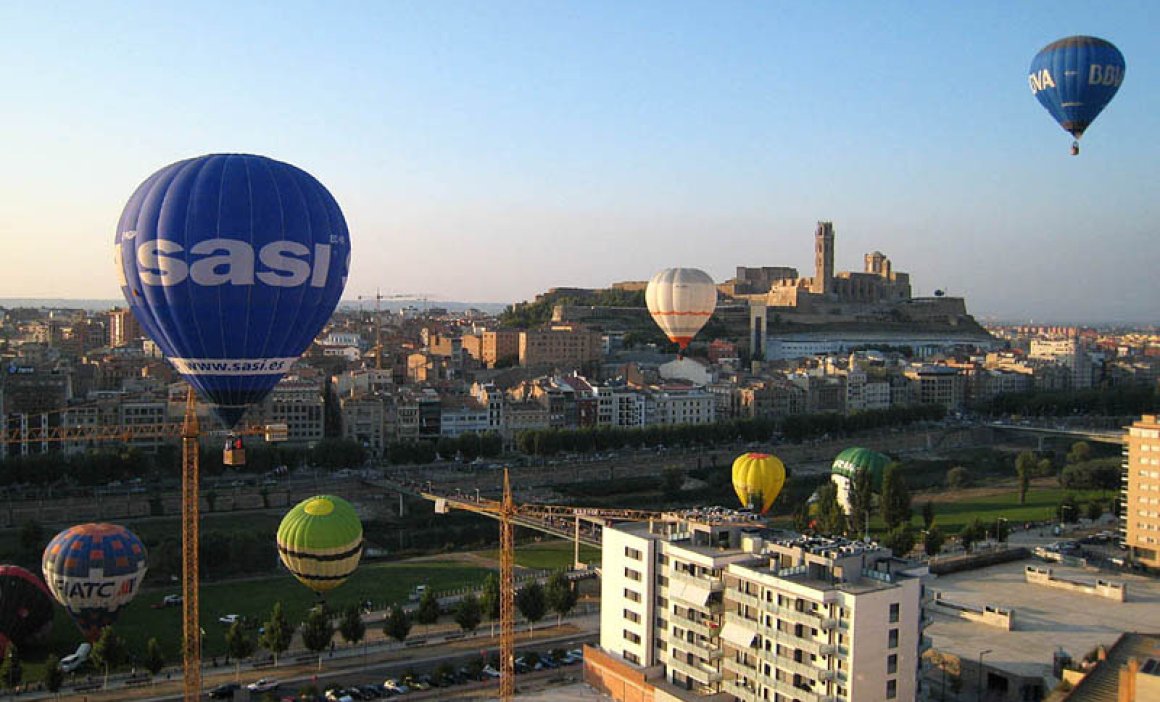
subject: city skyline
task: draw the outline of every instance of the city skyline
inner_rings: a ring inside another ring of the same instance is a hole
[[[10,104],[0,117],[7,168],[1,171],[0,223],[8,247],[0,269],[0,298],[117,298],[111,252],[116,218],[136,185],[169,162],[217,150],[262,153],[303,167],[325,183],[345,210],[355,255],[345,299],[383,293],[424,293],[441,300],[515,303],[557,286],[604,287],[674,265],[697,265],[721,283],[739,266],[786,265],[810,271],[810,232],[817,220],[833,220],[838,242],[837,270],[859,270],[862,254],[880,249],[913,277],[915,294],[961,294],[976,318],[1073,322],[1153,322],[1159,283],[1149,270],[1160,252],[1153,233],[1157,146],[1149,133],[1158,97],[1149,90],[1160,56],[1148,34],[1160,12],[1148,3],[1119,3],[1095,9],[1079,2],[932,7],[897,2],[857,14],[838,4],[792,6],[598,5],[564,9],[546,5],[363,5],[337,12],[299,4],[173,8],[133,6],[114,16],[97,8],[0,7],[0,22],[17,29],[0,56],[10,68]],[[1034,53],[1054,39],[1076,33],[1099,35],[1121,47],[1128,65],[1123,89],[1085,137],[1081,156],[1067,156],[1069,137],[1052,122],[1027,89],[1026,70]]]

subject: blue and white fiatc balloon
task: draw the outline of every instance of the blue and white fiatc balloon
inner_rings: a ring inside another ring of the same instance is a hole
[[[1053,42],[1041,50],[1032,61],[1028,79],[1031,90],[1043,106],[1061,126],[1078,140],[1093,121],[1115,95],[1123,81],[1125,72],[1125,61],[1119,50],[1108,41],[1091,36],[1072,36]],[[1074,143],[1073,154],[1078,152],[1078,144]]]
[[[238,422],[248,406],[261,401],[308,346],[332,314],[345,286],[350,260],[349,232],[338,203],[318,180],[297,167],[261,156],[218,153],[174,163],[155,173],[139,186],[122,212],[116,235],[116,256],[123,292],[136,318],[182,376],[196,388],[228,429]]]

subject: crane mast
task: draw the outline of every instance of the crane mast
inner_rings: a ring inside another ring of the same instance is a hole
[[[515,511],[507,469],[504,469],[503,496],[499,513],[500,521],[500,701],[509,702],[514,695],[514,641],[515,637],[514,626],[515,615],[514,590],[514,528],[513,519]]]
[[[184,698],[185,702],[196,702],[200,696],[201,686],[201,641],[199,615],[199,524],[200,520],[199,469],[199,444],[200,428],[195,409],[195,395],[191,386],[188,392],[182,435],[182,551],[183,571],[182,575]]]

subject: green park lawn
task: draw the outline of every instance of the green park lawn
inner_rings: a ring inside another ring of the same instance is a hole
[[[274,603],[281,601],[291,623],[300,623],[317,600],[317,595],[288,575],[215,583],[203,583],[200,591],[204,659],[224,658],[226,625],[218,622],[220,616],[231,613],[243,615],[258,623],[267,619]],[[416,584],[424,584],[438,592],[481,583],[490,570],[456,561],[410,561],[383,563],[366,563],[344,584],[327,595],[326,602],[334,610],[369,599],[376,608],[395,603],[404,603]],[[142,659],[149,638],[157,638],[169,664],[180,663],[181,607],[153,609],[150,605],[160,602],[165,594],[180,593],[180,583],[175,583],[171,589],[142,591],[122,613],[114,630],[125,640],[130,653]],[[83,639],[63,609],[58,607],[51,641],[44,651],[30,652],[25,668],[25,680],[37,680],[43,676],[41,661],[48,652],[55,652],[62,656],[73,651]]]
[[[539,542],[516,545],[516,564],[522,567],[534,569],[555,570],[571,568],[573,564],[574,546],[572,542],[555,539],[546,539]],[[599,563],[601,556],[599,549],[581,544],[580,560],[585,563]],[[498,567],[499,551],[494,549],[478,552],[481,556],[495,561]]]
[[[956,533],[977,518],[984,523],[992,523],[1000,517],[1007,519],[1012,525],[1021,523],[1056,519],[1056,509],[1067,494],[1072,495],[1086,517],[1086,505],[1093,497],[1102,500],[1107,513],[1111,499],[1115,497],[1115,492],[1096,490],[1067,490],[1056,487],[1032,487],[1028,492],[1025,504],[1019,504],[1017,489],[1012,485],[1011,489],[963,490],[960,497],[944,491],[936,494],[917,493],[912,496],[913,523],[921,525],[921,511],[928,498],[933,502],[936,524],[946,533]],[[871,520],[871,530],[880,531],[885,527],[879,518]]]

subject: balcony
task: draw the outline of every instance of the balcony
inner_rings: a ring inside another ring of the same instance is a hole
[[[758,596],[745,593],[738,590],[731,589],[725,591],[725,598],[737,603],[760,609],[764,609],[765,605]],[[775,609],[774,603],[768,603],[769,609]]]
[[[705,685],[710,685],[722,681],[722,675],[720,671],[715,668],[700,664],[690,664],[679,658],[673,657],[669,657],[665,664],[669,669],[674,670]]]
[[[729,680],[724,685],[724,691],[740,700],[747,702],[763,702],[757,692],[756,686],[746,686],[738,680]]]
[[[836,644],[830,644],[821,644],[819,647],[819,655],[830,656],[838,654],[838,648]]]
[[[777,612],[778,618],[794,623],[803,624],[815,628],[820,627],[822,621],[819,614],[799,611],[788,608],[779,608]]]
[[[720,633],[720,626],[710,626],[703,621],[697,621],[685,619],[675,615],[670,621],[671,626],[694,632],[709,639],[717,639]]]
[[[763,636],[770,640],[788,647],[795,648],[799,648],[814,654],[820,654],[822,644],[809,635],[801,636],[797,636],[790,632],[780,631],[773,627],[761,625],[757,628]]]
[[[773,663],[780,669],[787,672],[797,674],[812,680],[818,680],[824,671],[806,662],[798,662],[788,657],[782,656],[774,659]]]
[[[670,578],[670,582],[683,582],[694,583],[713,592],[724,591],[724,581],[720,578],[713,578],[706,576],[702,576],[692,575],[683,570],[671,569],[667,574]]]

